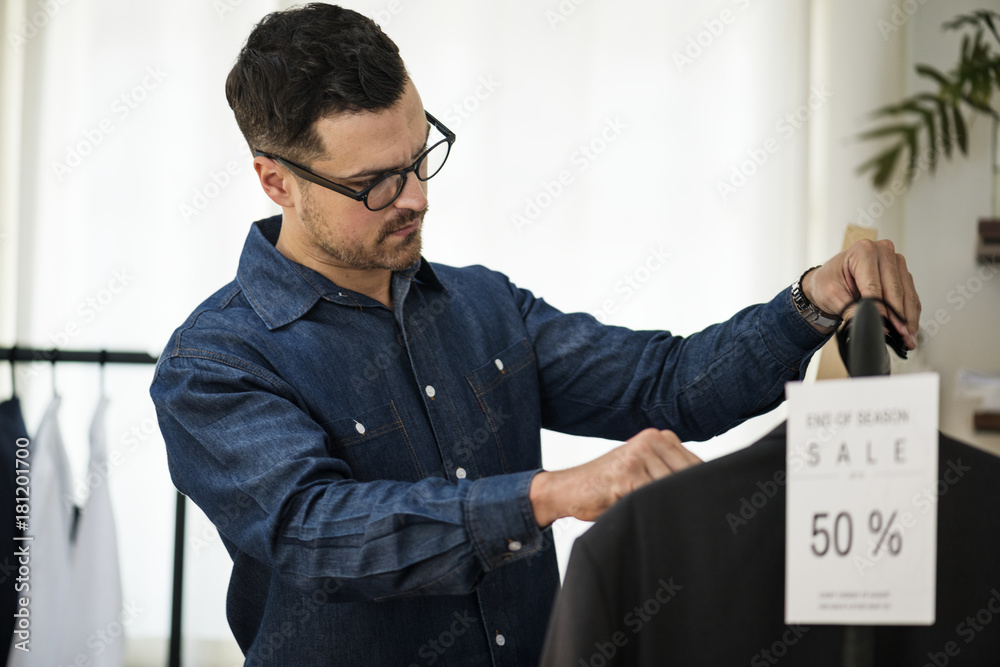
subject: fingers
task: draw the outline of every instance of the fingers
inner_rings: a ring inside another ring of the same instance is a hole
[[[682,445],[679,439],[672,431],[666,430],[646,429],[628,441],[622,448],[622,453],[635,456],[640,465],[636,466],[634,481],[641,485],[669,475],[700,461],[698,457]]]
[[[899,268],[900,275],[904,285],[904,303],[907,328],[910,334],[908,341],[911,350],[916,348],[916,335],[919,329],[919,324],[922,307],[915,286],[912,274],[908,271],[905,258],[901,254],[897,254],[897,264]]]
[[[641,432],[622,445],[594,460],[579,466],[550,474],[543,479],[543,472],[536,476],[531,488],[533,506],[539,525],[566,515],[589,521],[594,520],[625,495],[649,483],[700,462],[697,456],[685,448],[673,432],[649,428]]]
[[[905,339],[910,350],[916,347],[915,335],[919,322],[920,307],[912,277],[906,267],[905,258],[896,253],[892,242],[886,239],[878,241],[862,240],[852,247],[853,252],[847,262],[848,273],[852,276],[860,298],[870,298],[878,301],[879,309]]]
[[[672,431],[664,430],[659,432],[663,438],[662,442],[665,449],[663,458],[672,472],[676,472],[697,463],[703,462],[700,458],[688,449],[684,447],[679,438]]]

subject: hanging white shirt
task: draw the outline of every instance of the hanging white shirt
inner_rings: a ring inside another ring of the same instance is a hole
[[[60,610],[66,600],[65,595],[69,584],[70,534],[74,515],[70,482],[70,470],[58,422],[61,398],[55,394],[47,408],[30,448],[30,514],[27,534],[34,538],[28,543],[31,553],[28,589],[18,594],[29,599],[31,636],[24,651],[19,648],[20,643],[12,643],[8,663],[9,667],[51,667],[58,664],[61,644]]]
[[[133,620],[123,614],[116,534],[106,473],[107,455],[104,421],[107,399],[101,396],[90,429],[90,458],[87,481],[96,480],[76,525],[75,540],[71,539],[74,517],[71,475],[58,422],[59,398],[55,396],[46,412],[33,443],[32,472],[32,513],[29,534],[33,535],[30,592],[31,631],[30,653],[11,647],[9,667],[47,667],[83,664],[93,667],[121,667],[124,663],[124,629]]]
[[[90,461],[86,478],[90,491],[77,525],[75,542],[71,545],[70,592],[62,616],[66,630],[65,646],[60,665],[86,664],[92,667],[121,667],[124,663],[124,630],[134,619],[123,613],[118,552],[115,525],[108,484],[107,457],[104,416],[108,401],[106,397],[100,396],[90,430]],[[75,662],[81,654],[85,656],[85,661]]]

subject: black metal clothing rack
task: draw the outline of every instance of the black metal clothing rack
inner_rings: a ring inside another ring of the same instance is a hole
[[[105,364],[155,364],[159,359],[143,352],[128,352],[103,350],[95,351],[72,351],[71,350],[23,348],[15,346],[10,348],[0,348],[0,360],[9,360],[11,367],[12,393],[16,396],[16,383],[15,364],[19,362],[75,362]],[[168,658],[168,667],[181,667],[181,638],[182,594],[184,554],[185,514],[186,497],[178,491],[176,499],[171,624]]]

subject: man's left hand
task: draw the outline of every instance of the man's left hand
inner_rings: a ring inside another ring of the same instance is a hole
[[[827,313],[844,315],[849,306],[861,298],[877,299],[879,311],[889,319],[903,337],[909,349],[915,349],[921,305],[904,256],[895,252],[892,242],[886,239],[875,241],[866,239],[858,241],[806,276],[801,285],[804,294],[816,307]]]

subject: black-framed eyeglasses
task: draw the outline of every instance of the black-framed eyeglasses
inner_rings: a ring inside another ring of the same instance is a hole
[[[386,208],[396,200],[404,188],[408,173],[413,172],[420,181],[427,181],[439,172],[449,156],[451,146],[457,136],[427,111],[425,115],[432,128],[436,129],[444,137],[433,141],[409,167],[379,175],[362,190],[357,191],[329,180],[299,165],[273,154],[254,149],[254,155],[266,157],[279,163],[301,178],[363,203],[370,211],[376,211]],[[428,144],[433,140],[429,135]]]

